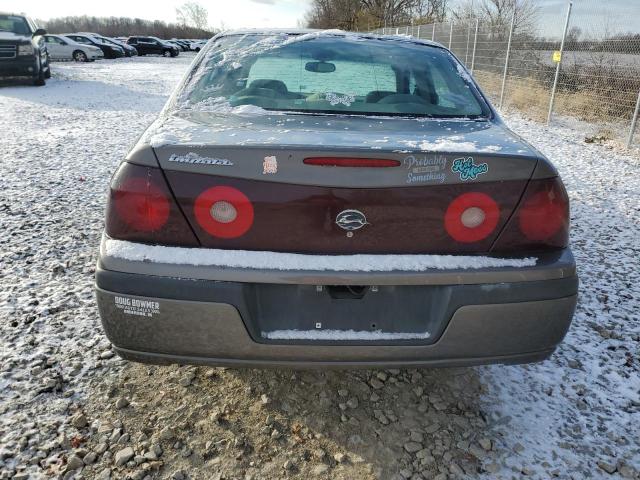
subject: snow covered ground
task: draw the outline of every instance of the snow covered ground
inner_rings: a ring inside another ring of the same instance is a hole
[[[572,203],[572,242],[581,280],[579,306],[567,339],[550,360],[536,365],[427,371],[343,372],[297,374],[129,365],[115,357],[101,331],[92,289],[94,265],[100,238],[108,179],[129,147],[153,119],[193,57],[184,55],[171,59],[147,57],[82,64],[54,64],[52,80],[43,88],[13,85],[0,88],[0,478],[34,478],[59,475],[68,478],[174,477],[209,478],[220,473],[228,478],[328,478],[451,478],[484,476],[494,478],[640,478],[640,159],[599,144],[585,144],[582,132],[560,126],[547,127],[510,113],[506,118],[512,128],[554,160],[568,188]],[[219,429],[233,425],[235,439],[222,449],[229,433]],[[218,430],[200,424],[205,420],[214,424]]]

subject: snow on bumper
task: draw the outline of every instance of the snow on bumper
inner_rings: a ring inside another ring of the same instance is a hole
[[[162,262],[149,261],[149,256],[125,256],[121,250],[113,251],[104,240],[96,276],[98,305],[106,334],[122,357],[155,363],[200,363],[218,365],[284,365],[305,366],[464,365],[488,363],[515,363],[535,361],[548,357],[567,332],[575,309],[578,283],[570,250],[539,258],[535,265],[442,270],[437,268],[416,272],[272,270],[215,266],[172,263],[177,257],[162,257]],[[359,296],[349,296],[339,285],[358,286]]]
[[[184,264],[198,266],[226,267],[277,270],[292,270],[296,271],[307,270],[342,272],[361,272],[418,271],[455,269],[470,270],[485,268],[535,266],[537,259],[532,257],[516,258],[498,258],[482,256],[432,255],[365,254],[349,255],[315,255],[261,251],[225,250],[216,249],[157,246],[118,240],[105,239],[103,243],[105,255],[127,260],[169,264]]]

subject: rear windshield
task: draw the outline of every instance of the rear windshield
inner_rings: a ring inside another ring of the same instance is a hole
[[[450,53],[443,49],[399,39],[367,38],[358,36],[321,34],[293,35],[252,35],[226,35],[218,39],[195,66],[180,98],[184,106],[194,108],[202,107],[226,109],[248,105],[268,110],[305,112],[442,117],[473,117],[487,116],[489,111],[463,68]]]

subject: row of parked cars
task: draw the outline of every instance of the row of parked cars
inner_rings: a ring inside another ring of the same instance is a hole
[[[184,40],[165,40],[151,36],[136,36],[112,38],[89,32],[78,32],[80,33],[54,35],[50,34],[45,35],[45,41],[50,58],[56,60],[72,59],[78,61],[93,61],[100,58],[105,58],[109,59],[139,55],[162,55],[168,57],[175,57],[182,51],[188,51],[192,50],[199,51],[200,45],[191,46],[191,42]]]
[[[48,34],[31,19],[21,14],[7,14],[0,12],[0,78],[17,76],[30,77],[35,85],[43,85],[51,75],[49,60],[73,60],[81,62],[88,62],[103,58],[111,59],[139,55],[162,55],[168,57],[175,57],[182,51],[199,51],[206,42],[201,40],[185,40],[179,39],[165,40],[151,36],[136,36],[112,38],[90,32],[83,32],[64,34]]]

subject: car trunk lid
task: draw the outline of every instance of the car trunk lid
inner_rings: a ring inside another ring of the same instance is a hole
[[[199,112],[169,119],[149,132],[149,140],[177,200],[203,247],[333,254],[374,253],[486,253],[513,212],[536,165],[538,153],[502,126],[488,121],[456,120],[444,121],[398,118],[346,117],[307,115],[218,116]],[[237,202],[250,204],[236,212],[241,218],[250,208],[251,218],[246,229],[235,229],[227,236],[207,218],[216,201],[226,201],[219,192],[235,192],[227,203],[238,206]],[[473,211],[491,222],[491,230],[471,237],[460,236],[460,215],[478,204],[483,212]],[[322,166],[327,163],[351,166]],[[325,159],[310,163],[309,159]]]

